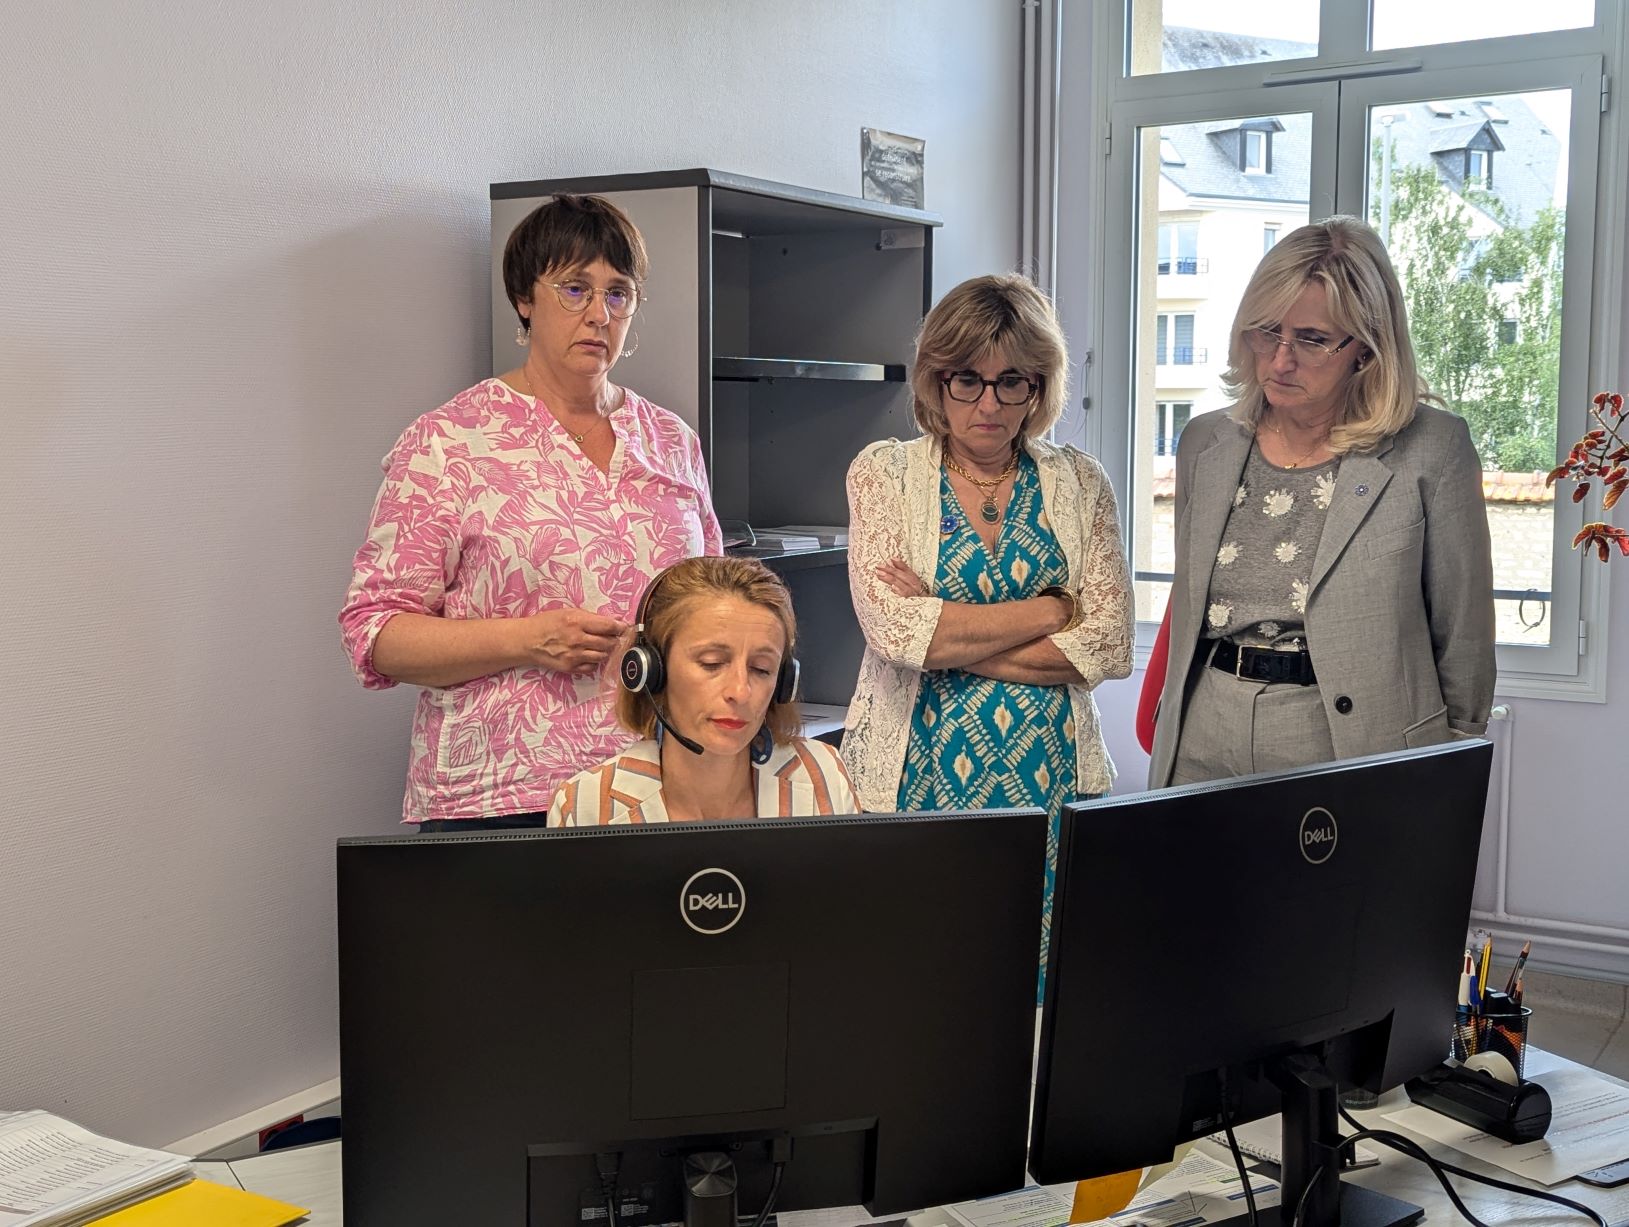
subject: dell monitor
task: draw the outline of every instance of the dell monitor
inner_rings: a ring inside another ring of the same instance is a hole
[[[1493,747],[1486,741],[1461,741],[1426,749],[1078,804],[1064,811],[1032,1131],[1031,1172],[1043,1183],[1082,1179],[1166,1161],[1176,1145],[1249,1120],[1283,1111],[1282,1222],[1319,1227],[1409,1223],[1420,1209],[1338,1181],[1336,1086],[1385,1091],[1441,1063],[1448,1055]],[[1273,1211],[1261,1211],[1262,1227],[1277,1220]]]
[[[777,1210],[862,1204],[879,1215],[1001,1192],[1023,1185],[1047,819],[1039,810],[344,839],[337,848],[344,1215],[349,1227],[563,1227],[608,1223],[607,1192],[617,1227],[721,1219],[702,1203],[733,1182],[741,1214],[756,1213],[775,1182]]]

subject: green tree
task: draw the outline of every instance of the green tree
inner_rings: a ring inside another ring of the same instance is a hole
[[[1473,189],[1463,197],[1451,190],[1431,166],[1399,164],[1394,157],[1390,179],[1390,233],[1388,246],[1404,288],[1412,341],[1421,372],[1431,389],[1467,420],[1485,467],[1510,471],[1546,471],[1555,464],[1561,321],[1560,316],[1564,213],[1547,206],[1526,227],[1515,224],[1503,202],[1489,192]],[[1372,223],[1380,224],[1380,147],[1375,143]]]

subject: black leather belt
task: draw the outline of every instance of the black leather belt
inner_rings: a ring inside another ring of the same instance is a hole
[[[1245,680],[1306,685],[1316,684],[1316,678],[1309,652],[1303,651],[1288,651],[1243,647],[1226,640],[1219,640],[1209,662],[1211,666]]]

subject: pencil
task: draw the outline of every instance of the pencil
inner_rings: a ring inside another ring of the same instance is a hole
[[[1513,996],[1531,949],[1531,941],[1527,940],[1524,944],[1511,970],[1507,983],[1506,994]]]

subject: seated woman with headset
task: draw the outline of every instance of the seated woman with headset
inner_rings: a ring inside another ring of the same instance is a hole
[[[800,736],[795,696],[799,667],[793,653],[796,631],[790,596],[780,578],[756,560],[730,557],[694,557],[661,571],[647,587],[637,614],[636,639],[621,658],[618,721],[643,738],[620,755],[572,777],[556,793],[547,815],[550,827],[845,814],[859,810],[850,779],[835,748]]]

